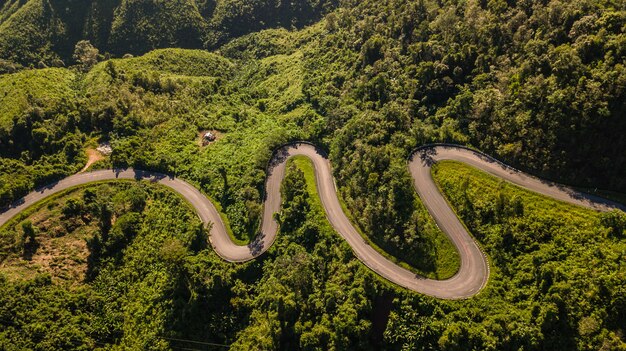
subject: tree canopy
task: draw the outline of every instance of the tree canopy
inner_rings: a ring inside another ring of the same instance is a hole
[[[276,147],[295,140],[313,141],[329,154],[340,195],[356,227],[381,253],[421,275],[443,279],[456,274],[459,256],[416,197],[405,161],[415,147],[434,142],[450,142],[477,148],[529,173],[623,199],[626,188],[626,95],[626,14],[621,1],[498,1],[373,0],[313,1],[138,1],[0,0],[0,208],[4,208],[34,189],[80,171],[88,158],[84,151],[108,142],[113,153],[91,167],[134,167],[176,175],[192,183],[213,200],[227,219],[234,240],[243,245],[258,235],[267,165]],[[535,196],[459,164],[440,164],[433,175],[451,204],[490,258],[492,277],[485,291],[470,301],[445,302],[409,293],[378,278],[360,263],[327,223],[317,198],[311,165],[296,159],[282,188],[286,199],[280,214],[281,232],[274,248],[259,260],[238,266],[223,262],[207,247],[206,230],[181,200],[164,190],[144,184],[100,185],[55,199],[0,230],[0,349],[178,349],[213,343],[241,349],[541,350],[546,349],[624,349],[625,318],[624,215],[619,212],[600,214]],[[205,146],[199,138],[206,131],[215,131],[218,140]],[[62,257],[50,264],[41,257]]]

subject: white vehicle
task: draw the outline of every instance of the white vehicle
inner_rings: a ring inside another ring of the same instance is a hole
[[[211,132],[206,132],[203,137],[204,140],[210,142],[212,142],[216,140],[216,136]]]

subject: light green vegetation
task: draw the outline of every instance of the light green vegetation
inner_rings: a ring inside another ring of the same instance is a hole
[[[438,184],[444,191],[448,189],[454,184],[460,189],[470,189],[474,192],[467,191],[467,199],[480,198],[486,199],[498,198],[493,215],[496,216],[510,207],[519,215],[527,213],[541,217],[549,216],[555,219],[560,218],[566,222],[573,220],[576,224],[580,225],[584,223],[591,224],[600,217],[600,212],[593,211],[585,208],[554,200],[541,194],[530,192],[511,183],[496,178],[459,162],[446,160],[438,163],[433,167],[433,174]],[[485,204],[472,201],[472,205],[478,208],[487,206]],[[454,198],[449,200],[454,204],[458,204],[462,200]],[[478,192],[485,192],[482,196],[478,196]],[[470,187],[475,183],[481,186]]]
[[[446,331],[435,341],[441,349],[488,349],[518,348],[533,349],[541,345],[551,345],[573,349],[583,349],[596,345],[607,347],[623,347],[621,318],[624,301],[621,297],[626,272],[623,258],[626,251],[626,215],[622,213],[600,213],[553,200],[525,190],[463,164],[445,160],[432,168],[435,180],[470,231],[481,243],[492,262],[490,282],[486,289],[474,299],[446,304],[451,309],[444,318],[436,322],[429,316],[426,330],[433,332],[445,324]],[[404,334],[394,329],[423,319],[408,306],[402,306],[402,312],[392,312],[388,333],[390,337],[398,337],[411,346],[427,342],[428,337],[416,337],[414,330]],[[481,319],[480,323],[466,321],[469,314]],[[501,323],[504,317],[509,322],[503,327]],[[510,335],[505,340],[496,335]]]
[[[28,70],[9,75],[0,75],[0,116],[0,133],[6,134],[10,132],[14,123],[19,124],[24,123],[25,111],[34,105],[42,109],[54,109],[67,101],[75,98],[75,92],[72,86],[77,75],[72,71],[61,69],[52,68],[40,70]]]
[[[59,266],[38,258],[37,249],[27,264],[16,246],[3,246],[3,253],[13,249],[0,270],[2,317],[12,322],[0,332],[0,342],[7,337],[21,345],[47,345],[52,348],[70,348],[74,345],[102,346],[113,341],[122,347],[141,348],[149,342],[151,348],[174,349],[189,345],[181,339],[224,344],[242,350],[257,347],[274,350],[286,344],[301,348],[370,348],[360,336],[366,335],[382,341],[381,348],[416,348],[420,345],[433,345],[446,350],[461,345],[479,349],[530,348],[548,344],[583,348],[599,344],[620,346],[619,310],[623,307],[619,288],[624,282],[621,258],[626,249],[626,215],[600,214],[530,193],[462,164],[444,161],[434,168],[434,177],[469,228],[480,240],[495,263],[488,288],[471,301],[445,302],[413,294],[382,281],[355,259],[348,245],[332,231],[319,201],[311,161],[298,156],[290,161],[283,187],[283,206],[279,217],[281,231],[274,246],[260,259],[239,266],[221,261],[207,246],[206,235],[193,211],[167,189],[143,183],[127,182],[102,184],[76,189],[43,203],[9,226],[12,235],[24,238],[21,250],[33,248],[23,223],[32,223],[40,251],[55,252]],[[53,333],[23,333],[43,324]],[[87,240],[87,251],[74,250],[80,240]],[[107,218],[117,218],[107,230]],[[503,327],[503,317],[514,322]],[[463,198],[472,199],[470,210]],[[509,338],[499,338],[497,333],[506,333]],[[388,325],[384,315],[390,312]],[[468,314],[481,321],[467,319]],[[601,305],[597,299],[608,299]]]
[[[95,140],[112,142],[111,166],[143,168],[181,176],[215,200],[230,221],[234,237],[245,243],[258,232],[267,162],[276,147],[292,140],[307,139],[328,151],[339,191],[356,226],[388,254],[413,266],[445,276],[442,249],[442,236],[417,198],[406,165],[406,158],[415,147],[432,142],[462,143],[485,151],[533,174],[588,187],[603,187],[623,192],[625,185],[625,17],[620,1],[410,1],[404,0],[322,1],[162,0],[86,1],[0,0],[0,80],[24,79],[24,89],[47,89],[44,84],[30,84],[32,72],[16,76],[2,74],[37,67],[72,65],[74,45],[87,38],[101,51],[88,62],[103,61],[88,73],[86,65],[60,70],[74,76],[69,97],[49,105],[20,96],[16,88],[0,98],[0,105],[23,120],[0,134],[0,204],[6,205],[33,189],[79,171],[85,163],[84,148]],[[94,340],[130,348],[198,348],[195,344],[170,342],[155,331],[161,329],[170,337],[270,349],[414,349],[479,350],[624,349],[624,299],[623,214],[599,214],[566,207],[542,198],[530,197],[495,181],[468,182],[467,193],[458,178],[440,183],[454,208],[491,258],[493,275],[486,290],[470,301],[441,302],[386,285],[358,263],[340,238],[325,227],[326,222],[285,210],[278,243],[267,256],[243,266],[227,265],[210,253],[188,255],[165,268],[155,253],[158,241],[187,232],[179,217],[157,217],[154,210],[142,230],[153,243],[123,259],[104,292],[92,299],[57,286],[41,277],[17,284],[0,282],[0,323],[1,348],[40,349],[94,348]],[[139,58],[120,59],[125,54],[141,55],[153,49],[170,46],[218,49],[211,53],[178,49],[156,51]],[[203,130],[220,130],[220,140],[199,148],[198,135]],[[68,342],[64,337],[45,339],[39,330],[53,330],[90,343]],[[105,299],[122,290],[137,292],[134,299]],[[89,319],[82,311],[126,311]],[[303,206],[302,192],[297,192],[284,208]],[[283,27],[253,33],[216,48],[234,37],[268,27]],[[468,174],[469,179],[483,179],[481,174]],[[62,316],[55,325],[48,316]]]
[[[324,30],[323,21],[297,31],[291,31],[281,28],[265,30],[253,33],[233,40],[226,44],[220,48],[220,53],[226,57],[237,60],[247,61],[260,59],[278,55],[289,55],[306,47],[318,35],[322,34]]]
[[[127,74],[131,75],[143,72],[162,78],[182,78],[221,77],[225,78],[230,76],[234,67],[230,61],[219,55],[202,50],[159,49],[161,50],[155,50],[142,56],[123,59],[114,59],[99,64],[90,71],[86,79],[87,85],[96,86],[103,82],[93,81],[99,78],[110,78],[111,63],[116,68]]]
[[[232,345],[234,349],[248,349],[253,345],[272,348],[280,344],[279,333],[287,333],[292,343],[302,347],[345,348],[371,328],[369,299],[377,279],[353,257],[348,246],[332,233],[319,202],[309,201],[307,188],[315,195],[315,184],[305,184],[304,177],[290,169],[286,177],[285,203],[281,216],[281,234],[272,249],[259,260],[246,264],[232,264],[221,261],[208,246],[206,233],[191,209],[170,191],[154,185],[129,181],[93,185],[74,189],[37,206],[18,222],[14,222],[3,229],[2,237],[24,237],[21,245],[3,246],[2,267],[0,271],[0,297],[3,326],[0,330],[0,346],[10,349],[15,344],[30,348],[68,349],[79,345],[92,348],[115,344],[124,348],[176,349],[186,347],[186,340]],[[25,234],[24,223],[33,228],[34,238]],[[45,260],[47,253],[53,253],[56,260]],[[37,331],[43,324],[47,333]],[[74,251],[82,243],[83,251]],[[280,304],[287,309],[274,310]]]
[[[9,235],[24,236],[26,227],[33,227],[35,235],[16,241],[9,256],[5,256],[7,248],[3,245],[2,268],[0,272],[0,288],[2,292],[2,317],[5,322],[9,312],[16,317],[11,325],[3,324],[0,341],[3,349],[10,349],[16,343],[30,349],[40,348],[65,349],[82,345],[89,348],[100,347],[115,340],[123,347],[137,349],[149,344],[151,349],[165,349],[169,343],[163,338],[173,330],[181,313],[181,300],[189,301],[186,296],[185,272],[195,271],[192,262],[201,261],[204,270],[209,262],[224,265],[215,254],[207,250],[207,233],[189,206],[169,190],[147,183],[117,182],[74,189],[41,206],[18,225],[5,227],[1,236],[4,242]],[[214,318],[223,323],[216,308]],[[220,276],[226,279],[227,269]],[[89,327],[81,324],[90,320]]]

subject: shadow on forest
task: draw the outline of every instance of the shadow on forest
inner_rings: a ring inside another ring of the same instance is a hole
[[[235,338],[235,334],[248,321],[251,311],[244,305],[236,306],[237,296],[232,285],[234,280],[238,280],[247,284],[255,284],[263,275],[263,266],[267,256],[263,256],[237,271],[230,271],[225,275],[210,274],[221,264],[207,270],[191,266],[175,270],[171,276],[172,280],[172,287],[168,295],[171,299],[172,303],[167,313],[164,333],[170,340],[170,346],[175,349],[198,349],[200,344],[205,343],[201,350],[224,350],[224,347],[207,345],[211,343],[224,344]],[[215,303],[221,301],[226,303]]]
[[[255,239],[249,244],[246,246],[249,248],[251,255],[256,257],[257,256],[261,254],[264,246],[264,240],[266,235],[264,233],[260,232],[261,233],[258,233]]]
[[[25,244],[24,242],[24,247],[22,257],[25,260],[30,261],[34,258],[33,257],[37,252],[40,246],[39,242],[36,240],[28,240]]]
[[[386,291],[380,295],[376,296],[373,302],[372,319],[372,325],[370,335],[370,340],[372,344],[378,347],[382,346],[384,338],[384,333],[387,327],[391,310],[393,306],[393,301],[395,297],[395,292],[391,291]]]
[[[428,167],[432,167],[436,162],[433,157],[437,155],[436,149],[432,148],[428,147],[430,148],[425,148],[418,151],[409,157],[411,162],[417,154],[418,155],[423,164]]]

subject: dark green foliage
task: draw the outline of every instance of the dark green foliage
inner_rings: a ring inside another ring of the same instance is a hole
[[[393,311],[386,335],[389,342],[398,342],[411,349],[490,350],[539,350],[548,348],[587,349],[619,349],[625,346],[617,320],[623,322],[624,314],[619,309],[623,305],[620,296],[624,290],[624,272],[622,260],[625,241],[610,236],[610,228],[622,215],[615,213],[602,214],[550,200],[503,182],[465,165],[453,162],[444,162],[435,168],[434,177],[472,234],[478,238],[492,262],[489,285],[484,292],[468,301],[434,305],[418,297],[396,302],[398,309]],[[520,203],[524,213],[516,211]]]
[[[609,229],[609,235],[618,238],[622,238],[626,237],[626,213],[616,210],[603,214],[600,219],[602,225]]]
[[[339,236],[335,235],[326,220],[316,192],[315,182],[305,180],[301,163],[289,163],[285,180],[282,187],[283,200],[280,233],[276,243],[263,263],[263,275],[252,290],[244,291],[238,299],[250,314],[249,323],[238,335],[232,348],[236,350],[260,349],[265,350],[283,349],[288,350],[373,349],[368,340],[371,327],[372,300],[379,288],[372,273],[354,260],[349,248]]]
[[[19,0],[0,5],[0,59],[27,65],[36,65],[39,61],[44,65],[59,65],[59,59],[69,62],[77,62],[76,58],[72,59],[72,53],[77,42],[88,39],[103,52],[110,52],[120,57],[127,53],[142,54],[154,49],[168,47],[195,48],[215,48],[236,37],[265,28],[283,27],[288,29],[299,28],[312,23],[337,6],[337,0],[255,1],[225,0],[217,2],[213,0],[112,0],[84,1],[62,0]]]
[[[305,180],[303,172],[292,163],[287,170],[287,175],[282,185],[282,193],[284,204],[281,213],[280,220],[281,228],[286,232],[292,232],[303,224],[309,210],[308,197],[305,186]]]
[[[625,190],[624,131],[626,127],[624,113],[624,34],[621,30],[626,23],[622,7],[593,1],[529,1],[523,2],[485,1],[449,2],[387,0],[354,2],[327,19],[328,33],[320,38],[307,60],[307,77],[304,84],[305,94],[318,112],[327,117],[327,126],[335,132],[350,119],[377,115],[353,112],[367,110],[384,111],[393,105],[407,125],[392,132],[387,139],[408,143],[404,151],[427,142],[445,142],[468,143],[514,164],[549,178],[576,184],[598,184],[618,190]]]
[[[305,25],[310,24],[324,13],[335,7],[339,1],[333,0],[324,0],[320,1],[310,0],[297,0],[288,2],[276,0],[263,1],[259,0],[244,1],[240,0],[227,0],[219,2],[213,14],[212,22],[217,24],[213,27],[222,35],[216,38],[218,43],[223,43],[224,39],[238,36],[269,27],[301,28]]]
[[[34,65],[41,61],[49,63],[59,58],[58,54],[52,51],[52,47],[64,34],[65,30],[63,21],[48,0],[33,0],[21,3],[15,2],[11,8],[12,15],[6,15],[6,19],[0,23],[0,58],[25,65]]]
[[[60,288],[52,283],[50,275],[40,275],[32,280],[18,283],[10,283],[0,277],[0,304],[2,308],[0,312],[1,323],[0,332],[0,346],[5,350],[28,349],[34,350],[67,349],[83,350],[96,347],[96,343],[87,335],[90,331],[83,328],[82,323],[89,321],[89,314],[102,303],[102,298],[88,289],[81,288],[73,292]]]
[[[83,211],[84,205],[83,203],[78,200],[73,199],[69,199],[65,204],[62,210],[63,215],[67,218],[73,217],[79,215]]]
[[[23,239],[25,243],[28,239],[28,241],[32,242],[35,240],[36,236],[36,230],[33,226],[32,222],[30,221],[26,221],[22,222],[21,226],[23,233]]]
[[[153,169],[186,178],[214,200],[227,217],[234,238],[243,244],[258,233],[265,173],[274,148],[292,140],[307,139],[329,151],[339,191],[358,228],[387,254],[432,277],[451,277],[458,266],[458,257],[416,197],[405,161],[413,148],[428,142],[455,142],[477,147],[531,173],[592,187],[625,190],[624,45],[625,12],[619,1],[345,1],[323,21],[302,30],[337,4],[333,1],[136,1],[0,0],[0,206],[5,206],[36,187],[79,171],[84,163],[83,148],[96,139],[110,141],[114,152],[104,165]],[[166,192],[142,186],[87,192],[53,209],[64,222],[55,231],[36,222],[1,230],[0,266],[12,258],[36,256],[38,247],[25,240],[34,230],[36,239],[89,232],[86,281],[71,286],[45,273],[16,282],[0,274],[0,349],[90,349],[110,345],[131,349],[168,349],[199,348],[193,341],[213,342],[241,349],[370,349],[463,350],[623,349],[626,304],[624,282],[624,215],[620,212],[597,214],[536,197],[466,169],[443,164],[436,175],[455,209],[490,257],[492,277],[486,290],[469,301],[441,302],[389,286],[356,261],[347,245],[330,229],[311,185],[310,173],[290,166],[285,184],[281,232],[273,249],[259,260],[243,265],[226,264],[208,248],[207,231],[181,201]],[[32,65],[69,66],[77,41],[89,39],[105,60],[84,74],[75,67],[16,71]],[[108,60],[108,51],[118,56],[169,46],[215,48],[237,36],[268,27],[279,27],[234,39],[215,52],[173,49],[157,50],[140,57]],[[211,145],[199,147],[198,133],[218,129],[221,137]]]
[[[140,227],[141,219],[140,215],[137,213],[131,212],[123,215],[117,219],[108,236],[107,239],[104,243],[106,251],[114,253],[118,253],[125,248],[128,243],[132,241],[137,234]]]
[[[403,119],[403,113],[394,106],[379,112],[361,113],[353,118],[341,129],[337,132],[331,158],[335,160],[338,179],[345,184],[342,189],[348,206],[356,215],[356,222],[365,232],[370,234],[374,242],[387,252],[430,274],[437,270],[436,264],[434,236],[440,235],[428,222],[427,212],[417,202],[411,179],[406,166],[405,140],[391,138],[394,133],[409,128],[407,120]]]
[[[152,49],[164,47],[170,47],[197,48],[202,46],[202,37],[206,23],[195,5],[195,1],[185,0],[168,1],[156,0],[150,1],[122,0],[116,10],[107,47],[114,53],[120,55],[127,53],[144,53]]]

